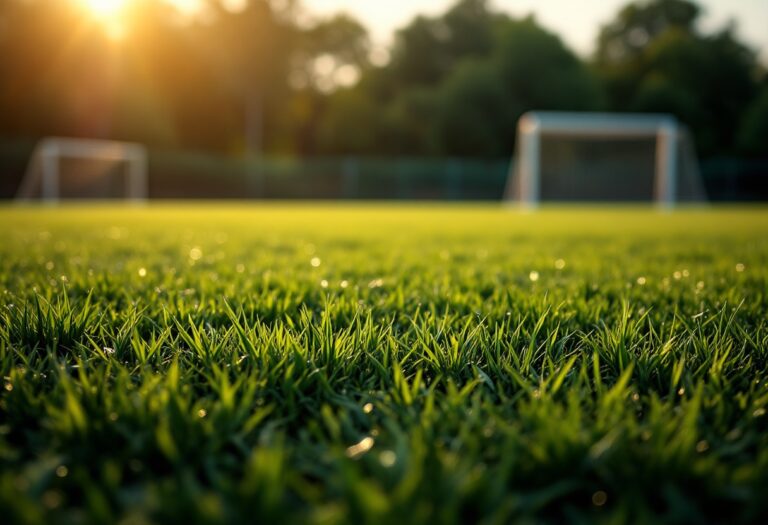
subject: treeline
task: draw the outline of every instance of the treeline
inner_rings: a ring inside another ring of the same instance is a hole
[[[49,135],[85,136],[139,141],[154,147],[208,150],[231,154],[330,155],[378,155],[504,157],[512,152],[516,121],[525,110],[536,109],[672,112],[692,128],[701,155],[768,155],[768,77],[755,52],[739,41],[732,26],[711,34],[699,30],[700,7],[686,0],[653,0],[629,4],[601,29],[594,56],[585,62],[533,18],[516,19],[493,9],[487,0],[461,0],[439,17],[418,17],[398,31],[387,57],[373,50],[365,27],[345,14],[308,22],[297,3],[289,1],[250,0],[242,10],[228,11],[220,0],[207,0],[204,12],[187,18],[163,0],[134,0],[111,28],[87,14],[78,0],[0,0],[0,136],[32,138]]]

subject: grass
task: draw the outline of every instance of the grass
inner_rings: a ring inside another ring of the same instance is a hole
[[[98,205],[59,208],[0,208],[0,431],[0,508],[5,523],[237,523],[254,520],[272,523],[659,522],[767,522],[768,507],[768,209],[686,210],[668,215],[644,209],[552,209],[526,215],[487,207],[439,206],[189,205],[130,208]]]

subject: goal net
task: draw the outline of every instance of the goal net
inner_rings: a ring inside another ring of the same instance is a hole
[[[505,200],[533,206],[545,201],[560,202],[654,202],[666,208],[681,202],[703,202],[706,198],[692,142],[685,128],[673,116],[660,114],[617,114],[550,112],[530,112],[522,116],[518,124],[516,152],[505,192]]]
[[[40,200],[51,202],[67,199],[124,199],[141,201],[147,199],[147,156],[145,148],[138,144],[122,142],[64,138],[48,138],[41,141],[34,150],[16,196],[18,200]]]

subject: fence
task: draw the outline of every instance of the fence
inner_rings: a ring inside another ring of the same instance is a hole
[[[498,200],[502,195],[509,167],[509,160],[423,159],[341,158],[295,159],[268,159],[251,162],[189,155],[159,154],[151,156],[149,172],[163,175],[150,178],[150,195],[160,198],[209,198],[328,199],[466,200]]]
[[[499,201],[502,197],[510,165],[510,159],[491,160],[448,158],[331,158],[246,160],[201,153],[162,151],[151,151],[149,161],[149,193],[151,198],[228,199],[358,199]],[[702,175],[709,199],[713,201],[768,201],[768,158],[756,160],[733,158],[704,159],[701,163]],[[11,199],[15,194],[33,148],[33,142],[0,143],[0,199]]]

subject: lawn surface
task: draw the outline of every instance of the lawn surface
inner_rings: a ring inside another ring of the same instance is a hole
[[[528,214],[491,207],[444,206],[190,205],[131,207],[0,208],[0,510],[3,523],[211,522],[317,523],[503,523],[517,520],[627,522],[767,522],[768,513],[768,209],[661,212],[644,209],[550,209]]]

